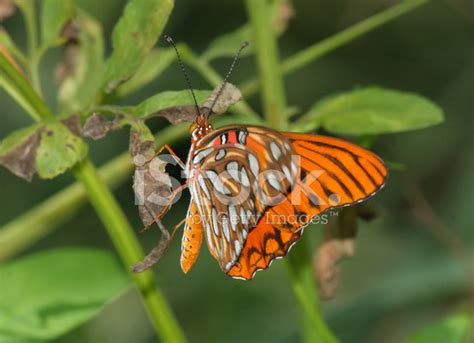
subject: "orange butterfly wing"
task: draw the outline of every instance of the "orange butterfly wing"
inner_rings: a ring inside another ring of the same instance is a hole
[[[299,176],[292,190],[283,202],[267,209],[255,227],[250,232],[238,260],[227,274],[235,278],[252,279],[256,271],[268,268],[273,259],[285,256],[289,249],[301,236],[302,230],[310,221],[314,217],[330,209],[347,206],[366,200],[383,187],[388,173],[383,161],[377,156],[371,152],[351,143],[339,139],[315,135],[309,135],[294,133],[285,133],[299,158]]]

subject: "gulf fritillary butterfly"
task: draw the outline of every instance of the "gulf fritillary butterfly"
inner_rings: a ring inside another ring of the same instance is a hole
[[[204,235],[210,251],[225,274],[235,278],[252,279],[256,271],[268,268],[274,259],[285,256],[293,244],[300,239],[304,228],[315,217],[330,209],[352,205],[368,199],[383,187],[387,176],[387,170],[382,159],[370,151],[340,139],[316,135],[275,131],[266,127],[231,125],[214,130],[208,119],[212,106],[206,115],[200,113],[198,105],[195,122],[190,127],[192,142],[184,170],[188,178],[186,186],[190,189],[191,198],[182,240],[181,269],[187,273],[197,260]],[[223,87],[237,59],[237,55],[224,81]],[[191,86],[185,73],[191,92]]]

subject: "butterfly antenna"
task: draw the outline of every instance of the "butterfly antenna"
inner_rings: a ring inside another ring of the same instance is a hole
[[[214,107],[218,99],[222,93],[224,89],[228,79],[230,76],[236,64],[237,60],[238,60],[243,49],[247,47],[249,44],[249,42],[243,42],[240,47],[233,60],[230,67],[216,96],[213,101],[211,106],[206,116],[206,119],[211,114]]]
[[[189,89],[191,92],[194,102],[196,109],[198,115],[200,115],[200,109],[191,83],[183,63],[178,50],[174,41],[171,37],[165,34],[164,37],[168,43],[170,43],[173,47],[175,51],[179,65],[184,76]]]

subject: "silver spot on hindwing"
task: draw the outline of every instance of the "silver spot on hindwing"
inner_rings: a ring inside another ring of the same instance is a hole
[[[240,210],[240,220],[242,224],[246,226],[247,225],[249,224],[248,218],[243,207],[241,207]]]
[[[276,143],[275,142],[271,142],[270,144],[270,148],[272,155],[275,160],[278,160],[282,155],[282,153],[280,149]]]
[[[193,164],[198,164],[207,156],[213,151],[213,148],[207,148],[209,149],[202,150],[197,153],[194,157],[193,160]]]
[[[227,241],[230,242],[230,236],[229,225],[227,216],[223,215],[222,218],[221,222],[224,235]]]
[[[216,208],[212,208],[212,212],[211,214],[212,218],[212,222],[213,228],[215,235],[219,236],[218,220],[217,216],[217,212]]]
[[[215,157],[215,160],[218,161],[224,158],[226,154],[226,150],[224,149],[220,149],[217,153]]]
[[[257,177],[259,173],[259,169],[260,169],[258,160],[253,154],[249,153],[248,156],[248,160],[250,168],[255,177]]]
[[[239,220],[235,206],[231,205],[229,205],[228,209],[229,217],[231,225],[232,230],[235,232],[237,228],[237,223],[238,225]]]
[[[198,182],[201,188],[204,192],[207,198],[210,199],[210,194],[205,182],[204,178],[203,178],[202,174],[199,174],[198,178]]]

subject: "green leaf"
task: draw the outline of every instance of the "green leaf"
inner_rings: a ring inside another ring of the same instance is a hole
[[[375,87],[368,87],[326,98],[318,102],[293,126],[293,130],[311,131],[321,126],[328,131],[336,134],[363,135],[403,132],[428,127],[444,121],[443,111],[434,103],[420,95]]]
[[[190,90],[184,90],[180,91],[166,91],[155,95],[147,99],[138,105],[134,113],[135,116],[144,117],[167,108],[179,106],[184,106],[188,105],[193,104],[193,100],[189,91]],[[200,90],[195,90],[195,93],[198,104],[203,103],[207,98],[212,91]]]
[[[174,4],[174,0],[129,0],[119,21],[113,30],[112,39],[113,50],[112,54],[107,62],[105,75],[102,84],[108,94],[122,83],[130,79],[139,68],[148,53],[156,43],[169,17]]]
[[[104,45],[102,27],[96,20],[83,11],[79,11],[77,18],[77,24],[80,30],[78,46],[72,45],[67,47],[70,53],[65,55],[63,63],[66,71],[69,65],[73,65],[73,71],[65,74],[59,89],[58,96],[58,100],[62,110],[68,113],[81,111],[94,104],[98,98],[100,93],[100,84],[104,70]]]
[[[102,250],[81,248],[69,248],[48,251],[34,254],[21,258],[12,262],[0,265],[0,342],[14,342],[53,339],[71,330],[92,318],[107,303],[123,292],[129,286],[129,280],[111,253]]]
[[[243,42],[250,42],[250,45],[242,51],[241,56],[247,56],[254,53],[254,47],[252,41],[252,29],[250,24],[245,24],[240,27],[232,31],[217,37],[208,45],[205,51],[200,58],[207,61],[222,57],[234,57],[238,49]],[[272,23],[275,34],[280,35],[286,30],[287,24],[292,15],[292,6],[290,1],[286,0],[271,0],[271,9]]]
[[[470,343],[469,336],[472,331],[474,326],[474,322],[472,318],[469,314],[463,313],[461,314],[456,314],[428,326],[424,328],[414,336],[408,340],[408,343]]]
[[[136,91],[159,76],[171,63],[175,60],[176,56],[173,48],[160,48],[151,50],[146,56],[143,62],[134,75],[130,80],[123,84],[118,89],[119,96],[125,96]]]
[[[2,45],[19,61],[23,64],[27,64],[28,63],[26,58],[22,51],[18,48],[13,40],[6,30],[2,27],[0,27],[0,45]]]
[[[41,140],[37,150],[35,164],[39,176],[45,179],[49,179],[57,176],[63,173],[67,170],[86,157],[87,151],[87,146],[82,139],[74,134],[62,123],[47,123],[41,134]]]
[[[43,49],[55,46],[61,43],[62,40],[60,36],[63,28],[68,21],[74,16],[74,0],[42,0],[41,21],[41,28],[42,40],[41,45]]]
[[[213,40],[208,46],[206,50],[202,55],[201,58],[208,61],[220,57],[232,57],[236,54],[237,50],[242,43],[246,41],[250,41],[252,34],[251,27],[248,23],[239,28],[226,34],[220,36]],[[252,43],[247,48],[242,51],[241,56],[246,56],[251,54],[254,51]]]

